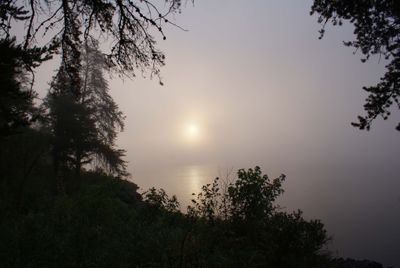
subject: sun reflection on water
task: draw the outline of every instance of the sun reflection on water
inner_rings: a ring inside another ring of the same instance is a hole
[[[205,179],[201,176],[200,172],[199,167],[195,166],[190,166],[188,171],[189,187],[190,193],[199,193],[201,189],[202,185],[202,181]]]

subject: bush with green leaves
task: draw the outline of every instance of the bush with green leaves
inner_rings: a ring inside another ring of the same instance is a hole
[[[277,197],[283,193],[282,184],[286,175],[282,175],[271,181],[267,175],[263,175],[260,167],[246,170],[242,169],[238,171],[236,180],[225,185],[217,178],[211,183],[202,187],[202,192],[198,194],[196,199],[192,200],[192,204],[188,209],[188,213],[194,220],[206,222],[207,227],[200,236],[206,236],[211,233],[218,237],[211,240],[216,244],[210,245],[218,254],[225,254],[224,259],[232,265],[244,267],[255,267],[267,265],[274,267],[319,267],[327,258],[324,248],[329,239],[322,223],[317,220],[308,221],[303,218],[301,211],[289,213],[280,210],[278,206],[274,203]],[[223,250],[224,246],[230,250]],[[207,247],[202,249],[207,251]]]
[[[187,207],[189,214],[210,219],[218,218],[227,220],[228,219],[238,221],[265,220],[269,218],[276,209],[274,202],[279,195],[283,193],[282,184],[285,178],[284,174],[271,181],[267,175],[263,175],[260,167],[256,166],[255,168],[246,170],[240,169],[237,173],[237,179],[233,182],[223,182],[217,177],[211,184],[207,184],[202,187],[202,190],[192,202],[192,206]]]
[[[138,187],[133,183],[98,172],[83,172],[80,178],[82,182],[81,187],[53,195],[46,193],[46,188],[26,188],[24,193],[36,198],[22,199],[19,207],[14,201],[14,195],[0,195],[0,267],[201,267],[322,267],[331,260],[321,251],[328,240],[322,222],[305,220],[300,212],[287,213],[278,209],[274,202],[277,196],[283,192],[282,187],[283,175],[271,181],[257,166],[255,169],[239,170],[237,180],[226,185],[216,178],[212,184],[202,186],[202,191],[186,215],[179,210],[179,204],[175,196],[170,197],[164,190],[152,188],[141,195],[137,193]],[[1,184],[2,193],[7,193],[7,189]],[[33,179],[38,173],[32,173],[28,179]]]
[[[178,212],[179,210],[180,205],[178,201],[176,196],[174,195],[170,198],[167,194],[164,189],[157,189],[153,187],[147,191],[143,193],[144,201],[154,207],[158,209],[163,209],[169,212]]]

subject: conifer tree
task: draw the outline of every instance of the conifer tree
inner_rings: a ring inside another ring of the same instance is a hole
[[[26,82],[26,71],[23,60],[25,54],[21,47],[15,44],[15,39],[2,39],[0,42],[0,83],[1,87],[0,94],[0,136],[7,136],[15,132],[19,128],[29,125],[30,123],[36,117],[38,111],[34,107],[33,101],[36,95]]]
[[[126,175],[125,162],[122,158],[125,151],[116,148],[115,141],[118,131],[123,129],[123,115],[110,95],[107,81],[104,77],[104,72],[106,65],[104,56],[99,52],[97,42],[93,41],[85,44],[79,53],[80,58],[77,72],[68,73],[62,65],[52,83],[45,105],[48,109],[48,125],[53,137],[53,156],[56,173],[60,172],[60,168],[64,169],[74,169],[78,176],[81,171],[82,167],[88,164],[107,173],[122,176]]]

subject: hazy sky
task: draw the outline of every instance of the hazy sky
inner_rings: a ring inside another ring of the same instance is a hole
[[[365,64],[360,63],[360,54],[353,55],[354,50],[343,46],[341,41],[353,39],[351,27],[347,25],[339,28],[328,27],[326,35],[322,40],[318,40],[320,26],[316,18],[309,15],[311,1],[254,0],[250,1],[224,0],[195,0],[195,7],[188,3],[182,14],[174,16],[177,23],[190,31],[185,32],[173,27],[167,30],[167,41],[159,41],[159,46],[167,55],[167,64],[162,70],[164,86],[160,86],[157,81],[138,77],[132,81],[113,80],[110,84],[113,96],[126,116],[126,130],[119,137],[119,145],[126,150],[133,181],[144,189],[153,185],[185,197],[205,180],[211,179],[221,170],[232,168],[248,168],[258,165],[273,178],[284,172],[288,177],[284,187],[286,191],[281,201],[289,210],[301,208],[307,218],[321,218],[334,240],[332,247],[339,255],[362,259],[368,258],[399,267],[400,237],[400,133],[394,129],[400,117],[396,110],[388,121],[377,119],[370,132],[361,131],[350,126],[363,111],[362,105],[366,96],[361,87],[376,84],[384,70],[384,62],[375,57]],[[50,64],[42,69],[38,85],[44,85],[49,75]]]

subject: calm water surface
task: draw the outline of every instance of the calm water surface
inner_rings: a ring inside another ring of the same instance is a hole
[[[287,178],[284,184],[285,193],[277,200],[278,204],[288,211],[301,209],[307,219],[321,219],[333,239],[330,248],[337,255],[361,259],[368,258],[398,267],[400,256],[400,181],[395,174],[377,174],[372,166],[363,168],[368,170],[369,175],[360,180],[357,171],[350,167],[312,167],[296,166],[282,171],[270,170],[261,165],[263,172],[269,175],[271,179],[285,173]],[[234,178],[239,167],[228,167],[208,165],[167,165],[156,168],[152,167],[136,167],[132,173],[134,182],[138,184],[143,191],[153,186],[165,189],[169,195],[176,194],[184,212],[192,197],[192,193],[198,193],[203,185],[209,183],[216,177],[224,178],[228,177]]]

